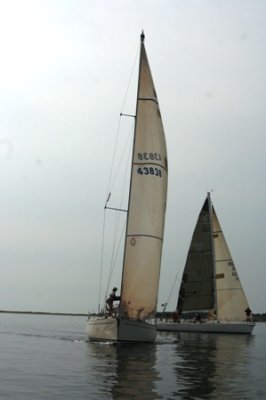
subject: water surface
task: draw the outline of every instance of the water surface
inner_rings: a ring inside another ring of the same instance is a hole
[[[266,398],[265,370],[266,366],[266,324],[257,324],[252,335],[201,334],[193,333],[158,333],[156,344],[117,345],[87,342],[85,335],[86,317],[41,315],[0,314],[0,399],[20,400],[69,399],[167,399],[220,399],[234,399],[249,400]]]

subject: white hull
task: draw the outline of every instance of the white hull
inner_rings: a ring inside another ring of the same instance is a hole
[[[187,332],[224,333],[251,334],[256,323],[246,322],[201,322],[203,323],[183,322],[178,323],[170,322],[163,322],[157,324],[157,330],[160,331],[183,332]]]
[[[87,323],[87,335],[90,341],[108,341],[131,342],[154,342],[156,338],[156,326],[147,322],[143,321],[124,319],[120,319],[111,317],[106,318],[104,317],[91,317]]]

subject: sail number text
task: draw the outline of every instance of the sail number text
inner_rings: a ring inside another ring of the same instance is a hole
[[[138,153],[138,159],[142,161],[143,160],[148,160],[146,161],[153,160],[160,161],[162,159],[160,154],[155,152],[156,153],[149,152],[151,153],[145,152],[143,153]]]
[[[162,159],[161,155],[159,153],[153,152],[144,152],[142,153],[137,153],[138,160],[143,161],[161,161]],[[143,166],[145,167],[139,167],[137,170],[138,174],[143,175],[152,175],[160,177],[162,177],[162,172],[160,168],[156,167],[149,167]]]
[[[149,167],[139,167],[137,170],[138,174],[143,175],[152,175],[160,177],[162,177],[162,174],[161,169],[157,168]]]

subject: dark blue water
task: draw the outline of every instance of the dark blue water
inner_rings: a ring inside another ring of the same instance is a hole
[[[85,333],[86,317],[48,316],[32,315],[0,314],[0,399],[20,400],[95,399],[210,399],[234,399],[249,400],[266,398],[266,381],[265,377],[266,361],[266,324],[257,324],[252,336],[182,333],[159,333],[155,344],[124,345],[116,346],[108,344],[92,343],[86,341]]]

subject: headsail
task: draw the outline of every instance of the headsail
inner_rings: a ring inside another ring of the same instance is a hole
[[[121,313],[129,318],[144,319],[155,311],[157,303],[157,297],[159,282],[165,215],[167,191],[167,154],[164,131],[156,93],[144,45],[144,34],[141,34],[141,46],[138,89],[132,163],[127,225],[121,294]]]
[[[214,245],[216,281],[217,299],[217,316],[219,320],[236,321],[243,321],[246,316],[245,311],[248,307],[248,303],[237,272],[224,236],[219,222],[213,207],[212,209],[213,231]]]
[[[206,310],[214,308],[215,301],[214,292],[213,264],[212,243],[212,227],[210,215],[210,208],[209,197],[207,197],[201,210],[192,238],[182,278],[177,307],[180,312],[189,311]]]

